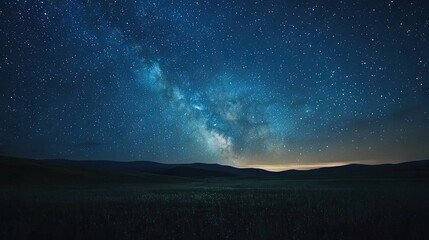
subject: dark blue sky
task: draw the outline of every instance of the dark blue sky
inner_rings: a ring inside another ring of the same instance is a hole
[[[184,162],[214,162],[238,166],[256,166],[269,168],[306,167],[356,162],[369,163],[394,162],[429,158],[429,145],[426,139],[429,134],[429,1],[423,1],[230,1],[77,1],[7,1],[0,2],[0,111],[0,154],[44,158],[149,160],[173,163]]]

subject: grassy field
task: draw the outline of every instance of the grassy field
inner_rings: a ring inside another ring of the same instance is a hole
[[[77,184],[25,184],[0,186],[0,239],[426,239],[429,234],[429,181],[422,179],[360,179],[334,178],[302,179],[224,178],[217,179],[170,183]]]

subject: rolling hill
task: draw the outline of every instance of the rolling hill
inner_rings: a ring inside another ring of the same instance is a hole
[[[140,183],[159,183],[185,181],[192,179],[248,177],[253,178],[297,178],[342,177],[365,177],[376,178],[381,177],[388,178],[407,177],[429,179],[429,160],[415,161],[396,164],[366,165],[356,164],[307,170],[290,170],[279,172],[272,172],[261,169],[249,168],[237,168],[223,165],[198,163],[186,164],[167,164],[145,161],[122,162],[98,160],[65,160],[61,159],[49,160],[39,160],[1,156],[0,161],[0,184],[19,184],[32,183],[36,184],[53,183],[127,183],[131,182]]]
[[[175,177],[164,176],[141,172],[138,173],[121,169],[116,170],[112,168],[107,168],[74,163],[75,161],[40,160],[9,157],[0,157],[0,184],[59,184],[70,183],[70,184],[89,183],[146,183],[150,184],[155,183],[169,183],[183,181]]]

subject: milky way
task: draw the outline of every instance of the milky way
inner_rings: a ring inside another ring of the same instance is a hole
[[[0,78],[0,110],[0,154],[41,158],[133,160],[149,160],[172,163],[195,162],[209,162],[233,165],[279,168],[332,165],[351,162],[376,163],[423,159],[429,157],[429,146],[426,139],[429,134],[429,14],[429,4],[425,1],[179,1],[7,1],[0,2]]]

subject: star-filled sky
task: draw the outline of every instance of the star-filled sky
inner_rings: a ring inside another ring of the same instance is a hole
[[[306,1],[260,0],[254,1],[214,0],[198,1],[176,0],[161,1],[59,0],[44,1],[6,0],[0,2],[0,154],[40,158],[96,159],[119,160],[149,160],[170,163],[202,162],[227,164],[242,167],[263,167],[269,169],[304,168],[350,163],[382,163],[423,159],[429,157],[429,16],[429,2],[425,0],[416,1],[380,0]]]

